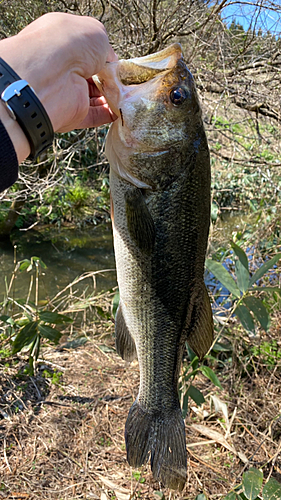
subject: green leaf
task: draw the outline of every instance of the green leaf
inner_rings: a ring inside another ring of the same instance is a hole
[[[257,298],[253,296],[246,296],[248,297],[244,297],[243,301],[247,307],[251,310],[255,317],[259,322],[264,330],[267,331],[269,327],[270,323],[270,317],[266,308],[260,299]]]
[[[222,285],[230,291],[236,298],[240,298],[240,291],[231,275],[228,272],[221,263],[215,261],[211,259],[207,259],[206,262],[206,266],[209,271],[220,281]]]
[[[45,263],[41,260],[41,258],[34,256],[32,258],[31,256],[31,261],[34,262],[38,262],[42,269],[47,269],[47,267]]]
[[[58,324],[69,323],[73,322],[73,320],[67,316],[60,314],[56,312],[46,311],[41,311],[43,312],[39,312],[39,317],[41,321],[52,324]]]
[[[21,261],[20,262],[19,271],[22,272],[26,270],[30,265],[30,260],[26,259],[25,259]]]
[[[120,295],[118,291],[114,296],[112,302],[112,313],[114,317],[115,317],[119,303],[120,297]]]
[[[221,383],[220,382],[217,376],[212,369],[204,365],[200,367],[201,372],[209,379],[218,387],[221,389],[222,389]]]
[[[255,333],[255,327],[254,322],[249,310],[248,309],[245,305],[241,304],[237,306],[234,312],[236,314],[240,321],[242,325],[246,330],[250,332]]]
[[[47,325],[44,325],[40,324],[38,328],[39,331],[41,336],[48,339],[52,341],[56,344],[58,343],[62,335],[63,334],[59,331]]]
[[[235,254],[245,269],[248,271],[248,259],[246,254],[242,248],[233,242],[231,242],[231,245]]]
[[[27,346],[34,341],[37,334],[38,325],[38,321],[32,321],[23,327],[18,333],[13,343],[13,354],[14,354],[20,351],[23,347]]]
[[[247,290],[249,286],[249,278],[250,280],[248,265],[248,259],[246,254],[243,249],[233,242],[232,241],[231,245],[233,249],[234,253],[238,259],[235,264],[236,274],[237,278],[237,282],[239,289],[243,292],[247,291]]]
[[[187,391],[184,396],[183,398],[182,409],[182,414],[184,420],[186,416],[188,411],[188,402],[189,398],[188,391]]]
[[[212,350],[214,350],[216,352],[231,352],[233,349],[233,347],[231,343],[222,343],[217,341],[213,346]]]
[[[37,335],[31,347],[30,352],[30,356],[32,359],[36,361],[38,358],[40,350],[40,337],[41,336]],[[33,361],[32,365],[34,365],[34,361]]]
[[[237,279],[237,283],[239,288],[243,293],[247,291],[249,286],[249,273],[248,271],[238,259],[235,264],[236,275]]]
[[[185,346],[188,354],[191,361],[192,363],[195,357],[198,361],[198,357],[193,350],[189,347],[188,342],[185,342]]]
[[[245,495],[248,500],[255,500],[259,494],[260,491],[262,486],[263,479],[263,475],[262,471],[259,470],[254,468],[250,468],[248,472],[244,473],[242,481],[244,492]]]
[[[6,323],[10,323],[11,317],[7,315],[1,315],[0,318],[0,320]]]
[[[208,500],[205,494],[204,493],[200,493],[200,494],[196,496],[195,500]]]
[[[211,219],[213,222],[217,222],[216,221],[218,217],[219,211],[219,206],[214,202],[212,202],[211,207]]]
[[[164,498],[164,493],[160,491],[154,491],[154,495],[158,497],[159,499],[160,500],[164,500],[165,496]]]
[[[88,340],[86,337],[78,337],[78,338],[71,340],[62,345],[63,348],[66,349],[75,349],[85,344]]]
[[[21,327],[25,326],[27,324],[32,321],[32,317],[28,316],[30,317],[24,317],[20,318],[15,322],[16,326]]]
[[[237,500],[237,496],[235,492],[231,491],[233,492],[228,493],[223,499],[224,500]]]
[[[109,346],[105,345],[98,345],[98,348],[103,352],[108,353],[115,352],[115,349]]]
[[[270,478],[268,482],[265,485],[263,489],[263,500],[280,500],[281,498],[281,485],[276,479],[272,478]]]
[[[205,401],[205,399],[203,395],[200,390],[198,390],[195,386],[191,385],[190,385],[186,394],[194,400],[197,405],[201,406]]]
[[[251,278],[249,284],[251,286],[263,276],[268,270],[272,268],[275,263],[281,258],[281,253],[277,253],[276,255],[262,265],[255,273]]]

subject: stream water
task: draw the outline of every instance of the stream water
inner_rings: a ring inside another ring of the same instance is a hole
[[[41,279],[40,298],[53,297],[77,277],[87,272],[98,271],[105,271],[96,275],[96,291],[107,290],[116,286],[116,278],[111,226],[110,224],[103,224],[98,226],[88,227],[82,230],[67,228],[56,229],[52,227],[42,228],[38,231],[19,231],[13,235],[13,244],[6,244],[0,243],[0,302],[5,298],[6,284],[10,281],[14,266],[14,245],[16,245],[16,260],[30,259],[33,255],[41,258],[47,267]],[[250,221],[252,216],[240,214],[227,214],[212,227],[212,249],[228,241],[234,231],[243,230]],[[27,296],[29,284],[29,277],[25,271],[17,275],[15,291],[16,297],[23,298]]]
[[[13,244],[0,243],[0,303],[6,295],[6,283],[10,282],[14,267],[14,245],[16,245],[16,262],[36,256],[40,258],[47,267],[39,279],[39,298],[53,297],[78,277],[87,272],[105,271],[96,275],[96,291],[107,290],[117,285],[111,227],[108,223],[81,230],[70,228],[63,228],[59,230],[51,227],[43,228],[38,231],[17,232],[12,236]],[[30,273],[25,272],[17,273],[15,290],[14,295],[19,298],[23,298],[27,296],[30,280]],[[82,282],[80,288],[89,284]]]

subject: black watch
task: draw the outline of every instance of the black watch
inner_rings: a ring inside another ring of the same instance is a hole
[[[54,131],[51,122],[47,113],[34,91],[27,81],[21,79],[4,60],[0,57],[0,89],[1,99],[11,117],[18,122],[29,142],[31,151],[29,158],[34,159],[38,156],[48,147],[52,144],[54,136]]]

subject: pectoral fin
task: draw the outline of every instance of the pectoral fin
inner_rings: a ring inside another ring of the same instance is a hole
[[[136,350],[135,343],[127,327],[124,317],[122,309],[122,304],[120,300],[115,319],[115,337],[116,349],[118,353],[124,360],[129,361],[134,360],[137,356]]]
[[[141,251],[147,252],[151,252],[153,248],[155,240],[155,228],[153,220],[147,206],[143,195],[140,189],[132,189],[127,192],[125,196],[127,223],[129,234],[133,240]]]
[[[212,310],[207,290],[205,285],[203,282],[202,288],[197,297],[190,315],[187,321],[187,341],[189,345],[199,358],[201,360],[208,351],[212,344],[214,336],[213,319]]]

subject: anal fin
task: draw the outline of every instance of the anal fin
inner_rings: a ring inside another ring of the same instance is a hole
[[[191,326],[187,325],[187,341],[189,345],[199,358],[201,360],[211,347],[214,337],[213,316],[209,297],[206,286],[203,281],[201,292],[196,299],[191,315],[188,321]]]
[[[136,350],[135,343],[130,333],[126,324],[122,310],[122,304],[120,301],[117,311],[115,319],[115,340],[117,353],[126,361],[130,361],[134,360],[137,356]]]

